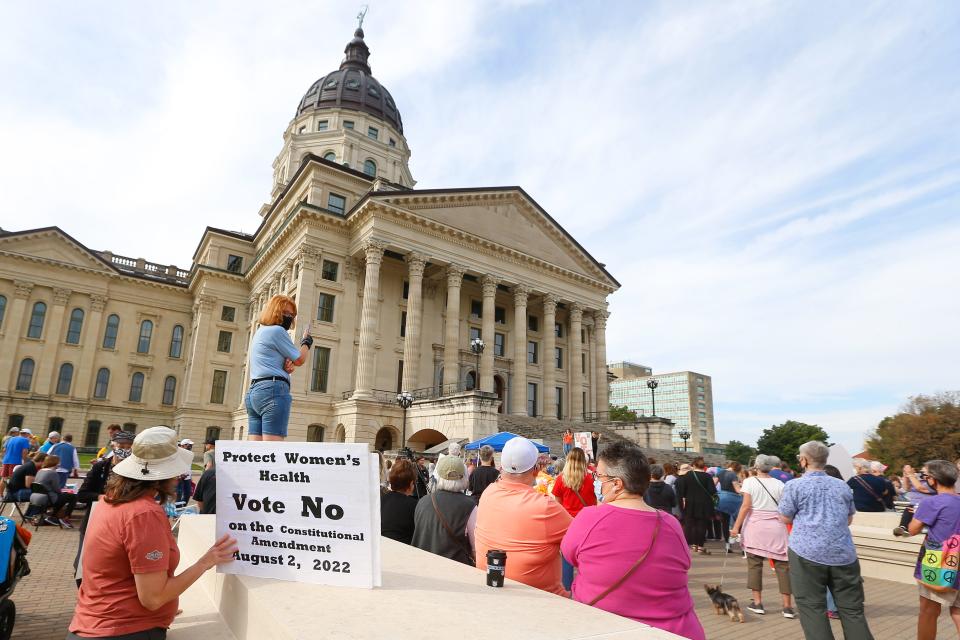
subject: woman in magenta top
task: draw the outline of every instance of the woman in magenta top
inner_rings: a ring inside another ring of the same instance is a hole
[[[583,508],[570,526],[561,544],[562,556],[579,571],[571,586],[573,599],[669,632],[694,640],[705,640],[705,633],[695,611],[693,601],[687,585],[691,558],[681,527],[675,519],[647,505],[642,497],[650,481],[649,465],[643,452],[632,443],[616,442],[600,452],[596,475],[601,482],[602,506]],[[621,584],[604,595],[607,590],[618,582],[645,553],[643,561]]]

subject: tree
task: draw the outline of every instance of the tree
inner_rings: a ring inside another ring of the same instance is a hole
[[[918,468],[930,459],[944,459],[953,461],[960,457],[960,392],[954,391],[927,396],[921,395],[911,397],[896,415],[883,418],[876,429],[868,438],[866,445],[867,451],[874,457],[891,466],[896,474],[906,463]]]
[[[609,417],[610,421],[633,422],[637,422],[637,415],[635,411],[631,410],[626,406],[618,406],[610,404]]]
[[[827,433],[818,426],[795,421],[789,420],[780,425],[774,425],[764,431],[757,441],[757,451],[763,454],[776,456],[792,467],[796,467],[796,458],[800,445],[813,440],[817,440],[829,445]]]
[[[756,449],[737,440],[730,440],[726,446],[725,451],[725,455],[727,459],[739,462],[744,465],[749,464],[751,460],[756,454]]]

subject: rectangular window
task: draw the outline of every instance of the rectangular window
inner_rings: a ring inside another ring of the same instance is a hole
[[[497,324],[506,325],[506,311],[504,307],[495,307],[495,323]]]
[[[498,357],[504,357],[505,353],[505,335],[501,333],[495,333],[494,344],[494,355]]]
[[[369,127],[368,128],[368,134],[367,132],[368,137],[377,141],[379,132],[377,128],[371,126]]]
[[[300,126],[298,130],[298,133],[301,134],[305,133],[306,129],[306,128],[305,124],[304,126]]]
[[[392,147],[396,147],[396,143],[395,139],[391,138],[389,140],[389,146]]]
[[[345,120],[343,123],[344,129],[354,130],[354,122],[349,120]]]
[[[556,393],[556,415],[557,419],[563,419],[563,387],[556,387],[555,391]]]
[[[534,341],[528,341],[527,354],[527,362],[531,364],[538,364],[538,343]]]
[[[538,415],[537,396],[537,384],[533,383],[527,383],[527,412],[529,417],[535,417]]]
[[[586,416],[587,404],[587,396],[586,391],[582,392],[582,416],[584,417]]]
[[[532,332],[537,332],[539,327],[538,318],[534,316],[528,316],[528,330]]]
[[[396,390],[398,394],[402,391],[403,372],[404,368],[404,361],[399,359],[398,364],[398,368],[396,386]]]
[[[338,264],[339,263],[327,260],[323,260],[321,274],[322,279],[330,281],[337,281],[338,275]]]
[[[19,429],[22,428],[24,421],[24,416],[20,414],[11,414],[8,418],[8,429],[15,428]]]
[[[230,254],[227,261],[227,271],[238,274],[242,272],[242,265],[243,261],[242,257],[236,255]]]
[[[97,420],[92,420],[87,422],[87,427],[84,439],[84,447],[96,447],[99,441],[99,435],[102,423]]]
[[[563,349],[558,347],[555,350],[555,363],[556,369],[563,369]]]
[[[228,306],[223,306],[221,314],[221,320],[225,322],[234,322],[236,315],[236,308]]]
[[[482,318],[482,310],[483,308],[482,301],[476,300],[471,300],[471,316],[478,318]]]
[[[402,299],[407,300],[409,296],[409,282],[405,280],[403,283]]]
[[[220,440],[221,428],[213,426],[206,428],[205,440]]]
[[[563,325],[560,323],[555,323],[555,336],[559,338],[563,338]]]
[[[314,356],[311,380],[311,391],[327,393],[330,359],[330,349],[325,347],[316,347],[314,350]]]
[[[226,331],[220,331],[219,333],[217,351],[224,353],[230,353],[232,344],[232,332]]]
[[[342,215],[345,211],[346,199],[345,197],[331,192],[328,197],[327,209],[334,213]]]
[[[585,353],[581,353],[581,373],[585,374],[586,372],[586,355]]]
[[[319,294],[319,299],[317,319],[324,322],[333,322],[334,312],[335,296],[330,294],[323,293]]]
[[[320,120],[317,124],[317,131],[324,131],[328,130],[329,124],[328,120]]]
[[[211,404],[223,404],[224,400],[227,381],[227,371],[221,370],[214,370],[210,401]]]
[[[61,417],[51,417],[48,423],[48,427],[49,431],[56,431],[62,433],[63,431],[64,419]]]
[[[405,337],[406,335],[407,311],[403,311],[401,314],[400,337]]]
[[[472,344],[473,339],[482,339],[482,334],[481,329],[476,327],[469,327],[469,344]]]

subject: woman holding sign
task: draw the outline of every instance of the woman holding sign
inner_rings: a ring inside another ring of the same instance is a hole
[[[164,502],[173,500],[179,475],[190,472],[193,454],[178,447],[176,432],[167,427],[159,426],[145,430],[136,436],[130,456],[115,465],[104,495],[90,519],[82,554],[82,582],[67,639],[90,638],[122,638],[126,640],[163,640],[178,610],[178,597],[208,570],[219,564],[232,561],[237,542],[228,536],[221,537],[195,564],[174,576],[181,555],[158,497]]]
[[[269,300],[259,318],[260,325],[251,341],[249,363],[251,382],[245,401],[248,417],[248,438],[253,441],[282,441],[286,438],[292,400],[289,375],[295,368],[305,363],[313,343],[308,327],[304,332],[299,349],[295,347],[288,333],[297,315],[297,306],[291,298],[281,295],[275,295]]]

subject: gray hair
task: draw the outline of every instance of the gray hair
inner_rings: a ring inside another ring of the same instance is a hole
[[[809,441],[799,447],[799,453],[807,458],[809,463],[815,468],[820,469],[827,464],[830,450],[828,446],[822,442],[818,441]]]
[[[859,472],[864,469],[870,470],[871,466],[870,461],[861,458],[855,457],[852,460],[852,464],[854,468]]]
[[[435,491],[446,491],[456,493],[462,493],[466,491],[468,487],[468,479],[466,477],[453,480],[439,478],[435,482]]]
[[[956,485],[958,478],[958,470],[957,465],[946,460],[930,460],[924,465],[927,469],[927,473],[940,485],[947,487],[952,487]]]
[[[875,472],[879,471],[881,473],[885,470],[885,466],[882,462],[878,461],[871,461],[871,470]]]
[[[479,451],[479,456],[482,462],[489,462],[493,460],[495,451],[490,445],[483,445]]]
[[[663,465],[655,464],[650,466],[650,474],[652,478],[658,480],[663,478],[664,472]]]
[[[756,457],[754,466],[758,471],[767,473],[773,469],[780,467],[781,461],[778,456],[761,454]]]
[[[460,456],[461,452],[461,446],[458,442],[450,443],[448,450],[448,454],[452,456]]]

